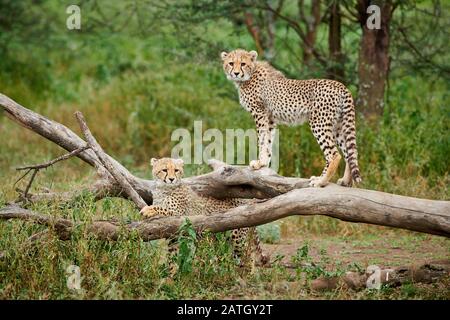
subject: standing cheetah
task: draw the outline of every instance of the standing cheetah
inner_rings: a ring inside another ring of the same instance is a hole
[[[147,206],[141,210],[141,214],[146,218],[162,215],[167,216],[174,215],[178,216],[201,215],[210,215],[224,212],[230,209],[244,204],[249,203],[250,199],[238,199],[234,198],[221,200],[210,197],[200,196],[187,185],[183,184],[182,180],[184,163],[182,159],[163,158],[159,159],[152,158],[151,161],[153,177],[156,179],[158,185],[153,195],[153,205]],[[236,229],[232,231],[232,237],[234,256],[241,261],[248,260],[246,256],[251,256],[249,263],[261,265],[268,263],[268,258],[263,253],[260,245],[260,241],[255,227]],[[169,246],[169,253],[173,256],[178,250],[175,240],[171,240]]]
[[[337,183],[344,186],[351,186],[353,181],[359,183],[361,179],[357,158],[358,156],[356,143],[355,114],[353,99],[351,93],[344,85],[337,81],[322,79],[300,80],[288,79],[282,73],[263,61],[256,61],[258,54],[254,51],[248,52],[240,48],[231,52],[222,52],[223,69],[228,79],[234,82],[238,90],[240,103],[245,109],[251,113],[256,123],[259,149],[259,159],[250,162],[250,167],[256,170],[264,166],[268,166],[270,162],[275,129],[277,124],[285,124],[294,125],[309,121],[312,132],[325,156],[326,164],[320,177],[310,177],[310,186],[321,187],[326,185],[337,170],[341,157],[337,149],[336,143],[343,152],[346,164],[344,176]]]

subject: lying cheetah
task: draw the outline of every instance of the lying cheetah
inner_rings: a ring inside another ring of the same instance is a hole
[[[338,180],[338,185],[351,186],[353,181],[359,184],[361,180],[357,157],[358,157],[356,142],[355,115],[353,100],[351,93],[344,85],[337,81],[322,79],[300,80],[288,79],[282,73],[263,61],[256,61],[258,54],[254,51],[248,52],[240,48],[231,52],[222,52],[223,68],[228,79],[234,82],[238,90],[240,103],[245,109],[251,113],[256,123],[259,148],[259,159],[250,162],[250,167],[256,170],[270,164],[274,133],[277,124],[299,124],[309,121],[312,132],[325,156],[326,164],[320,177],[310,177],[310,186],[317,187],[325,186],[337,170],[341,157],[336,147],[337,143],[344,155],[346,164],[344,176]]]
[[[153,205],[147,206],[141,210],[141,214],[146,218],[162,215],[166,216],[175,215],[179,216],[200,215],[209,215],[224,212],[230,209],[249,202],[249,199],[235,199],[235,198],[220,200],[210,197],[200,196],[187,185],[182,182],[184,164],[182,159],[163,158],[159,159],[152,158],[151,161],[153,177],[156,179],[158,185],[153,195]],[[268,263],[268,258],[262,252],[260,242],[255,227],[232,230],[232,236],[233,248],[235,257],[241,261],[246,260],[244,256],[248,252],[252,256],[250,260],[251,265],[262,265]],[[169,252],[172,256],[176,253],[177,247],[173,239],[169,245]]]

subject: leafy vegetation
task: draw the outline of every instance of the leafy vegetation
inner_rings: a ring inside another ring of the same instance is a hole
[[[93,132],[104,149],[137,175],[150,179],[149,158],[169,155],[177,141],[171,141],[171,133],[178,128],[193,130],[194,121],[202,120],[202,129],[253,128],[254,124],[249,114],[240,108],[235,87],[223,76],[219,54],[220,50],[238,47],[251,48],[254,42],[243,26],[238,26],[223,18],[185,27],[192,35],[182,34],[176,25],[155,23],[141,31],[135,17],[125,29],[116,29],[126,18],[111,19],[114,31],[93,22],[100,17],[92,1],[83,2],[82,7],[87,13],[89,29],[70,31],[65,28],[66,11],[58,1],[40,1],[39,6],[28,1],[0,1],[0,16],[24,17],[22,26],[10,19],[2,20],[0,38],[0,91],[27,107],[78,131],[73,115],[77,109],[83,112]],[[126,200],[107,198],[95,203],[92,195],[86,194],[70,204],[37,204],[30,207],[42,213],[70,218],[82,222],[69,241],[59,241],[52,231],[34,244],[27,239],[45,228],[18,221],[0,222],[0,299],[137,299],[218,298],[241,297],[245,298],[420,299],[449,299],[449,280],[433,285],[408,284],[398,288],[385,288],[379,291],[314,293],[303,280],[340,274],[345,271],[365,268],[370,263],[386,263],[387,255],[379,252],[395,245],[408,251],[390,263],[407,264],[416,259],[449,258],[450,242],[446,239],[400,230],[348,223],[325,217],[290,218],[260,228],[260,234],[273,254],[274,268],[259,268],[253,273],[245,272],[234,264],[226,235],[207,236],[197,240],[187,221],[180,233],[179,274],[169,278],[165,241],[144,242],[136,236],[122,238],[115,242],[104,242],[88,236],[84,229],[92,219],[139,220],[139,215]],[[398,62],[390,76],[384,112],[375,125],[359,116],[357,123],[360,164],[364,188],[432,199],[450,200],[448,155],[450,151],[449,82],[439,73],[413,72]],[[42,162],[61,155],[63,151],[14,123],[0,113],[0,207],[16,197],[14,182],[20,177],[13,167]],[[281,127],[280,132],[280,175],[308,177],[321,171],[323,164],[322,153],[306,125],[301,127]],[[92,171],[77,158],[57,164],[39,173],[32,189],[70,190],[93,180]],[[276,49],[279,53],[274,62],[295,77],[323,76],[321,69],[292,65],[288,48],[278,44]],[[71,290],[66,286],[69,265],[79,265],[82,277],[81,291]],[[348,255],[342,250],[338,259],[325,250],[336,244],[364,251],[368,248],[378,251],[361,258],[354,250]],[[345,66],[351,90],[356,94],[357,83],[354,79],[356,52],[352,52]],[[187,176],[208,172],[206,165],[187,165]],[[344,42],[350,48],[357,42],[356,31],[343,34]],[[126,5],[104,5],[105,16],[112,9],[126,9]],[[290,252],[277,252],[287,243],[296,245]],[[290,260],[297,266],[293,271],[280,262]],[[284,30],[280,28],[275,31],[281,38]]]

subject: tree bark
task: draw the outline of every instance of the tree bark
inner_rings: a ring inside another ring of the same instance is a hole
[[[263,56],[265,51],[262,45],[261,40],[260,29],[258,25],[254,22],[253,15],[249,12],[245,12],[244,14],[245,18],[244,20],[248,31],[251,36],[252,37],[255,44],[256,48],[257,51],[260,56]]]
[[[248,31],[254,42],[258,53],[264,60],[272,61],[275,55],[275,25],[277,18],[275,13],[279,13],[283,7],[285,0],[281,0],[276,3],[267,2],[266,5],[275,11],[261,9],[261,8],[244,5],[242,9],[244,10],[244,22]],[[271,4],[277,4],[273,9]]]
[[[137,231],[143,240],[148,241],[161,238],[167,238],[175,234],[185,219],[189,218],[197,231],[208,230],[212,232],[221,232],[234,229],[255,226],[268,223],[291,215],[323,215],[346,221],[379,225],[400,228],[448,237],[450,237],[450,202],[420,199],[361,189],[340,187],[336,185],[331,185],[322,189],[312,188],[296,189],[268,200],[262,200],[210,216],[181,216],[159,217],[123,225],[129,232],[133,230]],[[66,219],[54,218],[13,206],[9,206],[0,210],[0,219],[8,219],[15,218],[34,221],[41,224],[48,225],[61,226],[64,237],[70,230],[74,223]],[[88,230],[101,238],[117,239],[122,231],[120,225],[109,221],[94,221]]]
[[[78,121],[80,127],[87,141],[89,146],[94,152],[106,170],[113,176],[116,181],[124,191],[127,196],[134,202],[136,206],[140,209],[144,208],[147,204],[133,188],[125,177],[121,173],[119,169],[113,163],[107,155],[106,155],[101,147],[93,136],[85,121],[85,120],[81,112],[77,111],[75,115]]]
[[[344,57],[342,53],[341,46],[341,17],[339,0],[334,0],[329,8],[329,28],[328,41],[330,61],[330,66],[328,69],[328,78],[344,82],[345,77],[344,62]]]
[[[405,229],[450,237],[450,202],[421,199],[362,189],[342,187],[332,184],[324,188],[308,188],[309,179],[282,177],[270,169],[252,170],[245,166],[231,166],[213,159],[210,164],[214,171],[203,175],[183,179],[183,182],[201,195],[219,198],[228,198],[233,197],[266,199],[262,201],[235,208],[227,212],[210,216],[189,216],[197,230],[210,229],[213,233],[232,229],[255,226],[293,215],[324,215],[347,221],[380,225]],[[54,142],[69,151],[83,147],[87,144],[68,128],[23,107],[0,93],[0,104],[11,119]],[[101,172],[101,178],[93,185],[87,188],[99,198],[103,195],[127,197],[108,171],[103,168],[97,155],[91,148],[75,155]],[[169,236],[176,232],[186,217],[167,217],[148,221],[131,223],[126,226],[130,230],[137,230],[145,241]],[[158,186],[152,181],[142,179],[133,175],[116,161],[105,154],[113,165],[146,202],[150,205],[152,198],[152,193]],[[93,223],[94,233],[117,237],[119,230],[118,224],[102,221]],[[1,217],[7,219],[25,217],[41,223],[52,224],[41,217],[33,218],[29,211],[24,215],[8,216],[10,208],[5,209]],[[31,199],[38,200],[40,195],[32,195]],[[76,195],[77,191],[67,195],[70,201],[70,195]],[[68,223],[62,219],[63,226]]]
[[[317,30],[321,20],[320,10],[321,0],[312,0],[311,5],[311,10],[310,15],[306,16],[303,14],[304,8],[303,1],[299,1],[300,16],[305,24],[306,26],[306,36],[305,41],[306,45],[304,46],[303,55],[303,62],[307,65],[311,64],[311,61],[314,56],[311,48],[314,48],[316,40],[317,34]]]
[[[359,14],[358,18],[362,31],[362,36],[360,44],[358,73],[359,77],[358,97],[356,103],[363,114],[370,120],[375,119],[383,114],[385,88],[388,77],[390,60],[389,55],[390,33],[390,24],[393,12],[395,7],[391,0],[381,1],[358,0],[357,9]],[[367,14],[367,8],[374,3],[378,5],[380,9],[380,29],[369,29],[367,23],[368,18],[372,15]]]

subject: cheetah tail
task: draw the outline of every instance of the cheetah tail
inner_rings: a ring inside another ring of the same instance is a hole
[[[347,160],[348,163],[350,167],[351,173],[353,179],[356,184],[360,183],[362,181],[358,164],[358,153],[356,143],[356,136],[354,126],[353,127],[351,131],[346,137]]]
[[[358,154],[356,140],[355,110],[351,93],[348,93],[347,100],[343,107],[344,116],[343,117],[343,134],[345,138],[345,146],[347,153],[347,158],[346,160],[350,167],[351,173],[353,179],[356,184],[360,183],[362,181],[358,164]]]

